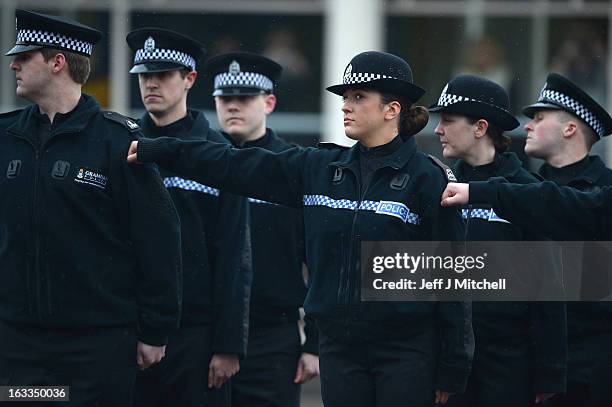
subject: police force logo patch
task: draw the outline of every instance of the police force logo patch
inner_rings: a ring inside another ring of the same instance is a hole
[[[74,181],[78,183],[90,185],[101,189],[105,189],[107,184],[108,180],[106,176],[94,170],[84,167],[80,167]]]

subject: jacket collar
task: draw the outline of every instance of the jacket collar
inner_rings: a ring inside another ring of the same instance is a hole
[[[77,106],[70,112],[64,115],[58,125],[53,127],[49,140],[59,134],[72,133],[80,133],[88,124],[91,118],[96,114],[100,112],[99,104],[90,95],[82,94]],[[34,146],[37,142],[38,132],[38,124],[40,121],[40,111],[38,105],[30,105],[24,109],[19,119],[12,125],[7,128],[8,132],[15,134],[30,141]]]
[[[380,158],[381,168],[386,167],[390,167],[396,170],[400,169],[410,160],[417,150],[417,145],[414,137],[410,137],[403,141],[401,147],[394,152]],[[362,148],[358,142],[349,149],[342,152],[340,160],[329,163],[329,166],[344,168],[348,168],[352,170],[357,174],[359,173],[359,161],[360,149]]]
[[[479,173],[484,174],[492,173],[490,176],[498,176],[511,179],[522,169],[522,163],[516,154],[511,152],[505,152],[503,153],[496,153],[493,162],[480,166],[473,167],[462,160],[458,160],[453,169],[459,181],[471,180],[474,175]]]
[[[243,144],[242,148],[260,147],[263,148],[270,146],[277,137],[274,131],[270,128],[266,128],[265,134],[257,139],[248,141]]]
[[[599,156],[590,155],[576,162],[560,168],[553,167],[545,163],[540,168],[538,172],[547,179],[554,180],[561,177],[567,177],[568,181],[568,184],[576,182],[585,182],[589,184],[596,184],[606,171],[606,166]]]
[[[202,140],[208,138],[208,132],[210,128],[210,124],[201,111],[188,109],[187,116],[172,123],[166,126],[157,127],[147,112],[140,118],[139,123],[142,127],[143,133],[146,137],[155,138],[165,136],[175,137],[186,140]]]

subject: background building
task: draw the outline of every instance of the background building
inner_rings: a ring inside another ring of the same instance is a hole
[[[451,76],[466,72],[483,75],[499,82],[509,90],[514,113],[520,114],[520,107],[535,100],[548,70],[553,70],[566,75],[578,83],[611,110],[612,70],[608,69],[612,45],[610,25],[612,18],[612,2],[599,0],[210,0],[66,0],[55,3],[48,0],[0,0],[0,40],[5,49],[14,41],[14,8],[20,7],[69,16],[101,29],[106,36],[94,53],[94,70],[86,91],[94,94],[107,108],[137,116],[142,112],[136,82],[128,73],[131,56],[123,38],[133,28],[153,25],[177,29],[199,39],[207,46],[209,55],[238,49],[265,53],[285,66],[284,78],[278,90],[279,107],[269,122],[282,134],[301,144],[313,145],[320,140],[349,144],[343,133],[339,98],[324,91],[324,86],[339,82],[345,67],[353,54],[370,49],[386,50],[406,58],[413,67],[416,82],[428,90],[421,102],[428,107]],[[9,69],[0,71],[0,109],[6,111],[22,104],[14,95],[14,78]],[[190,94],[190,104],[209,110],[213,109],[209,81],[201,81]],[[441,152],[433,132],[435,119],[418,137],[420,144],[434,155]],[[595,151],[605,156],[608,163],[612,160],[612,146],[606,139],[596,145]],[[522,151],[522,129],[514,133],[513,150]]]

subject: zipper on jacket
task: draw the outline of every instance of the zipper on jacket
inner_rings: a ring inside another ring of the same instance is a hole
[[[33,187],[33,196],[31,210],[33,226],[34,242],[34,268],[32,271],[34,278],[35,301],[36,315],[40,321],[43,321],[41,296],[42,286],[40,275],[41,277],[40,256],[40,241],[39,218],[36,210],[38,198],[38,189],[42,145],[40,148],[31,141],[19,133],[10,131],[8,132],[27,142],[31,145],[35,153],[35,167]]]
[[[356,280],[354,283],[354,289],[351,289],[351,267],[353,263],[352,259],[354,248],[357,242],[355,237],[356,222],[362,201],[364,200],[370,185],[374,179],[376,173],[379,169],[373,170],[373,172],[369,182],[362,188],[360,177],[356,177],[357,179],[359,194],[358,192],[359,199],[356,207],[354,211],[351,229],[347,263],[347,275],[346,290],[345,294],[346,298],[347,319],[350,318],[351,310],[351,301],[353,296],[357,297],[360,284],[358,284]],[[361,279],[360,270],[357,269],[355,279]]]
[[[34,275],[38,278],[35,278],[36,288],[36,310],[39,321],[43,321],[41,296],[42,296],[41,268],[40,259],[40,226],[38,214],[36,210],[38,198],[38,184],[40,168],[40,151],[35,147],[35,160],[36,164],[35,169],[33,192],[32,217],[34,225],[35,243],[35,260]]]

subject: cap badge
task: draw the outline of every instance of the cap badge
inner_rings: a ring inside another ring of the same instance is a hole
[[[442,93],[442,95],[445,95],[447,92],[449,85],[450,84],[445,84],[447,85],[443,88]]]
[[[547,88],[548,84],[547,82],[546,82],[540,92],[540,96],[539,96],[541,100],[544,96],[544,93]]]
[[[344,74],[344,81],[346,82],[350,78],[352,71],[352,64],[349,64],[346,68]]]
[[[151,51],[155,49],[155,41],[152,37],[148,37],[144,44],[144,47],[145,51]]]
[[[235,76],[239,74],[240,72],[240,66],[238,62],[234,60],[230,63],[228,71],[230,75]]]

